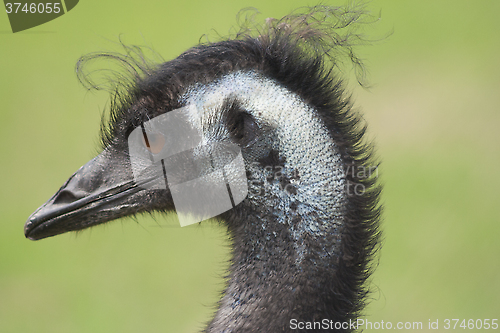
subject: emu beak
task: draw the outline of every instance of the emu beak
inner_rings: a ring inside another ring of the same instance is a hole
[[[160,207],[147,207],[149,200],[141,200],[141,196],[154,195],[140,187],[134,182],[128,159],[122,154],[106,150],[83,166],[67,180],[65,184],[58,190],[56,194],[30,216],[25,224],[24,231],[26,237],[32,240],[37,240],[71,231],[80,230],[128,215],[147,210],[157,209]],[[163,189],[162,198],[168,197]]]

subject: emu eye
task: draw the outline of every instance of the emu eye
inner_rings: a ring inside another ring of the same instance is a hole
[[[143,144],[149,151],[155,154],[158,154],[163,148],[166,142],[164,136],[160,133],[150,133],[152,132],[146,133],[143,129],[143,134],[142,138]]]
[[[232,137],[238,144],[243,145],[248,145],[254,142],[257,137],[258,131],[258,126],[253,116],[246,112],[237,112],[237,113],[229,115],[228,120],[228,128],[230,132]]]

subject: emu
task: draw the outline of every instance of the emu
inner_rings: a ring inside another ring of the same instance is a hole
[[[244,167],[244,190],[241,200],[232,199],[233,207],[215,216],[226,226],[232,241],[232,258],[226,287],[214,317],[205,332],[284,332],[305,330],[350,332],[356,329],[346,323],[357,318],[365,305],[368,290],[366,281],[373,269],[373,258],[379,247],[381,206],[379,202],[381,187],[371,172],[376,165],[371,144],[366,143],[364,122],[353,109],[337,70],[340,57],[346,54],[359,64],[351,49],[352,38],[359,38],[348,29],[364,15],[360,10],[321,6],[308,9],[307,13],[293,13],[279,20],[269,19],[255,33],[249,29],[225,40],[197,45],[170,61],[155,65],[143,59],[139,51],[120,56],[115,54],[92,55],[83,60],[110,57],[126,64],[132,75],[124,77],[112,100],[111,114],[101,133],[103,145],[102,152],[74,173],[54,195],[28,218],[24,230],[26,238],[36,240],[90,227],[123,217],[151,211],[170,212],[176,209],[170,175],[154,179],[160,163],[143,164],[143,171],[151,177],[138,179],[133,167],[130,138],[136,129],[145,136],[137,149],[152,156],[162,149],[177,144],[174,140],[154,134],[144,125],[158,117],[176,113],[184,117],[185,123],[198,137],[199,144],[190,150],[191,158],[214,152],[216,143],[237,147]],[[235,181],[237,173],[226,160],[223,165],[225,172],[206,178],[204,183],[210,188],[218,183]],[[207,175],[207,162],[200,157],[197,171],[199,175]],[[199,217],[195,202],[187,206],[187,212]],[[180,163],[181,173],[189,169]],[[368,175],[359,170],[371,170]],[[157,185],[145,186],[148,181]],[[196,109],[194,118],[191,105]]]

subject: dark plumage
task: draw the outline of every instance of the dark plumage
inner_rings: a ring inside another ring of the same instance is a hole
[[[75,173],[51,199],[30,216],[25,227],[26,237],[35,240],[89,227],[121,217],[149,211],[172,211],[174,207],[169,189],[145,189],[137,185],[132,175],[127,140],[132,131],[147,121],[165,113],[192,104],[202,110],[200,130],[206,143],[231,142],[241,147],[248,183],[248,197],[234,208],[220,215],[219,219],[226,224],[233,243],[233,257],[226,289],[217,313],[207,328],[207,332],[291,332],[290,320],[347,322],[356,318],[363,307],[367,290],[364,286],[370,272],[370,262],[377,248],[380,209],[378,202],[380,187],[371,173],[374,169],[371,146],[363,144],[365,129],[358,115],[354,113],[335,70],[339,56],[346,53],[358,66],[350,45],[360,37],[350,32],[339,34],[361,18],[362,12],[354,9],[315,7],[305,14],[290,15],[280,20],[270,20],[256,33],[247,30],[228,40],[196,46],[173,60],[157,65],[148,64],[137,49],[129,48],[126,56],[106,54],[84,57],[79,66],[82,81],[87,80],[81,65],[98,57],[110,57],[127,64],[128,73],[120,81],[112,103],[110,122],[103,126],[103,152]]]

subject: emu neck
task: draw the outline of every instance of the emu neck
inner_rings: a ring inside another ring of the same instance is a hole
[[[349,309],[341,309],[340,304],[346,304],[345,299],[338,303],[338,293],[340,281],[338,270],[345,213],[345,196],[340,165],[334,154],[329,156],[327,151],[306,157],[312,162],[306,163],[301,159],[302,154],[286,154],[287,149],[282,149],[280,154],[273,150],[260,163],[249,166],[249,197],[224,217],[233,241],[233,255],[228,284],[215,317],[206,332],[291,332],[291,321],[320,321],[324,319],[343,322]]]
[[[319,236],[312,232],[302,232],[297,238],[297,230],[310,223],[308,217],[292,216],[284,223],[280,223],[272,212],[260,212],[244,207],[231,213],[228,222],[229,230],[233,238],[233,258],[229,276],[229,282],[215,317],[206,332],[290,332],[291,320],[306,321],[320,321],[324,319],[338,321],[342,320],[335,311],[335,299],[334,290],[336,271],[339,255],[337,244],[340,240],[340,234],[333,224],[327,235]],[[316,222],[329,223],[318,220],[319,213],[310,215],[316,217]],[[245,220],[240,219],[245,215]]]

